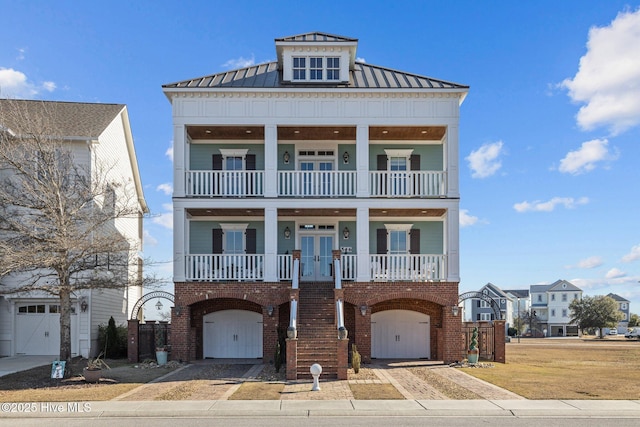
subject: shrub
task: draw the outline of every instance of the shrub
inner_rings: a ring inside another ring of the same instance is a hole
[[[115,321],[112,316],[109,320],[108,325],[98,325],[98,342],[101,349],[103,349],[104,357],[114,359],[127,357],[127,340],[128,330],[124,325],[116,326]]]

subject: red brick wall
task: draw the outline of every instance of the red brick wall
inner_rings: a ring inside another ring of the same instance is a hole
[[[433,358],[441,359],[448,363],[458,360],[462,343],[460,316],[451,315],[451,307],[458,304],[458,282],[343,282],[343,295],[345,303],[345,325],[349,333],[349,344],[356,343],[365,363],[370,362],[371,348],[371,313],[392,309],[412,310],[427,314],[431,317],[431,353]],[[291,290],[291,283],[234,282],[224,283],[193,282],[195,283],[175,283],[176,308],[172,322],[172,359],[190,360],[202,357],[202,315],[222,309],[242,309],[263,313],[263,361],[270,363],[274,356],[278,328],[287,328],[289,320],[289,298],[298,294]],[[266,308],[270,305],[274,307],[273,318],[267,315]],[[359,308],[363,305],[367,307],[366,315],[362,316]],[[441,338],[437,331],[443,332]]]

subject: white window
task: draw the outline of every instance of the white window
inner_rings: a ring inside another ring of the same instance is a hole
[[[295,81],[336,81],[340,80],[340,57],[328,57],[316,56],[308,57],[300,56],[298,57],[293,57],[292,68],[293,73],[291,78]]]
[[[555,301],[555,294],[551,294],[551,301]]]
[[[566,302],[567,300],[567,295],[568,294],[564,293],[562,295],[562,302]]]
[[[483,308],[489,308],[491,307],[490,303],[486,302],[488,301],[481,300],[481,304],[480,307]]]
[[[555,317],[556,313],[555,309],[551,309],[551,316],[554,317]]]
[[[227,255],[232,254],[245,254],[245,235],[248,224],[220,224],[223,231],[223,253]]]
[[[491,313],[480,313],[480,320],[483,321],[491,321]]]
[[[384,224],[387,230],[389,254],[394,255],[403,255],[409,253],[409,233],[413,224]]]
[[[621,308],[622,310],[626,310],[627,308],[627,304],[625,303],[621,303]]]
[[[562,309],[562,317],[566,318],[567,316],[568,318],[568,314],[567,309]]]
[[[537,300],[538,302],[542,302],[542,295],[540,294],[537,295]]]

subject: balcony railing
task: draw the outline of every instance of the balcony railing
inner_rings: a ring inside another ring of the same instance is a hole
[[[371,255],[371,280],[380,281],[422,281],[443,280],[446,278],[445,259],[445,255],[432,255],[423,254],[419,255]]]
[[[264,171],[186,171],[186,195],[195,197],[198,196],[207,196],[211,197],[220,196],[234,196],[238,197],[257,196],[263,196],[264,187],[263,183],[264,179]]]
[[[357,255],[345,255],[344,253],[341,257],[341,263],[342,280],[355,280],[357,275]]]
[[[231,280],[236,281],[263,280],[263,268],[264,254],[246,255],[240,255],[205,254],[201,255],[186,255],[186,280],[199,281],[218,281]]]
[[[292,197],[351,197],[355,196],[356,190],[356,171],[279,171],[279,196]]]
[[[446,195],[446,176],[445,172],[439,171],[374,171],[369,173],[369,193],[371,197],[437,197]]]

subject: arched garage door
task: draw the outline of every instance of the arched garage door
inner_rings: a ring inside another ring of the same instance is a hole
[[[384,359],[407,359],[430,358],[430,316],[417,312],[405,310],[388,310],[380,312],[373,313],[371,317],[372,339],[372,357]]]
[[[203,317],[203,358],[262,358],[263,327],[262,315],[258,313],[244,310],[223,310],[208,314]]]

